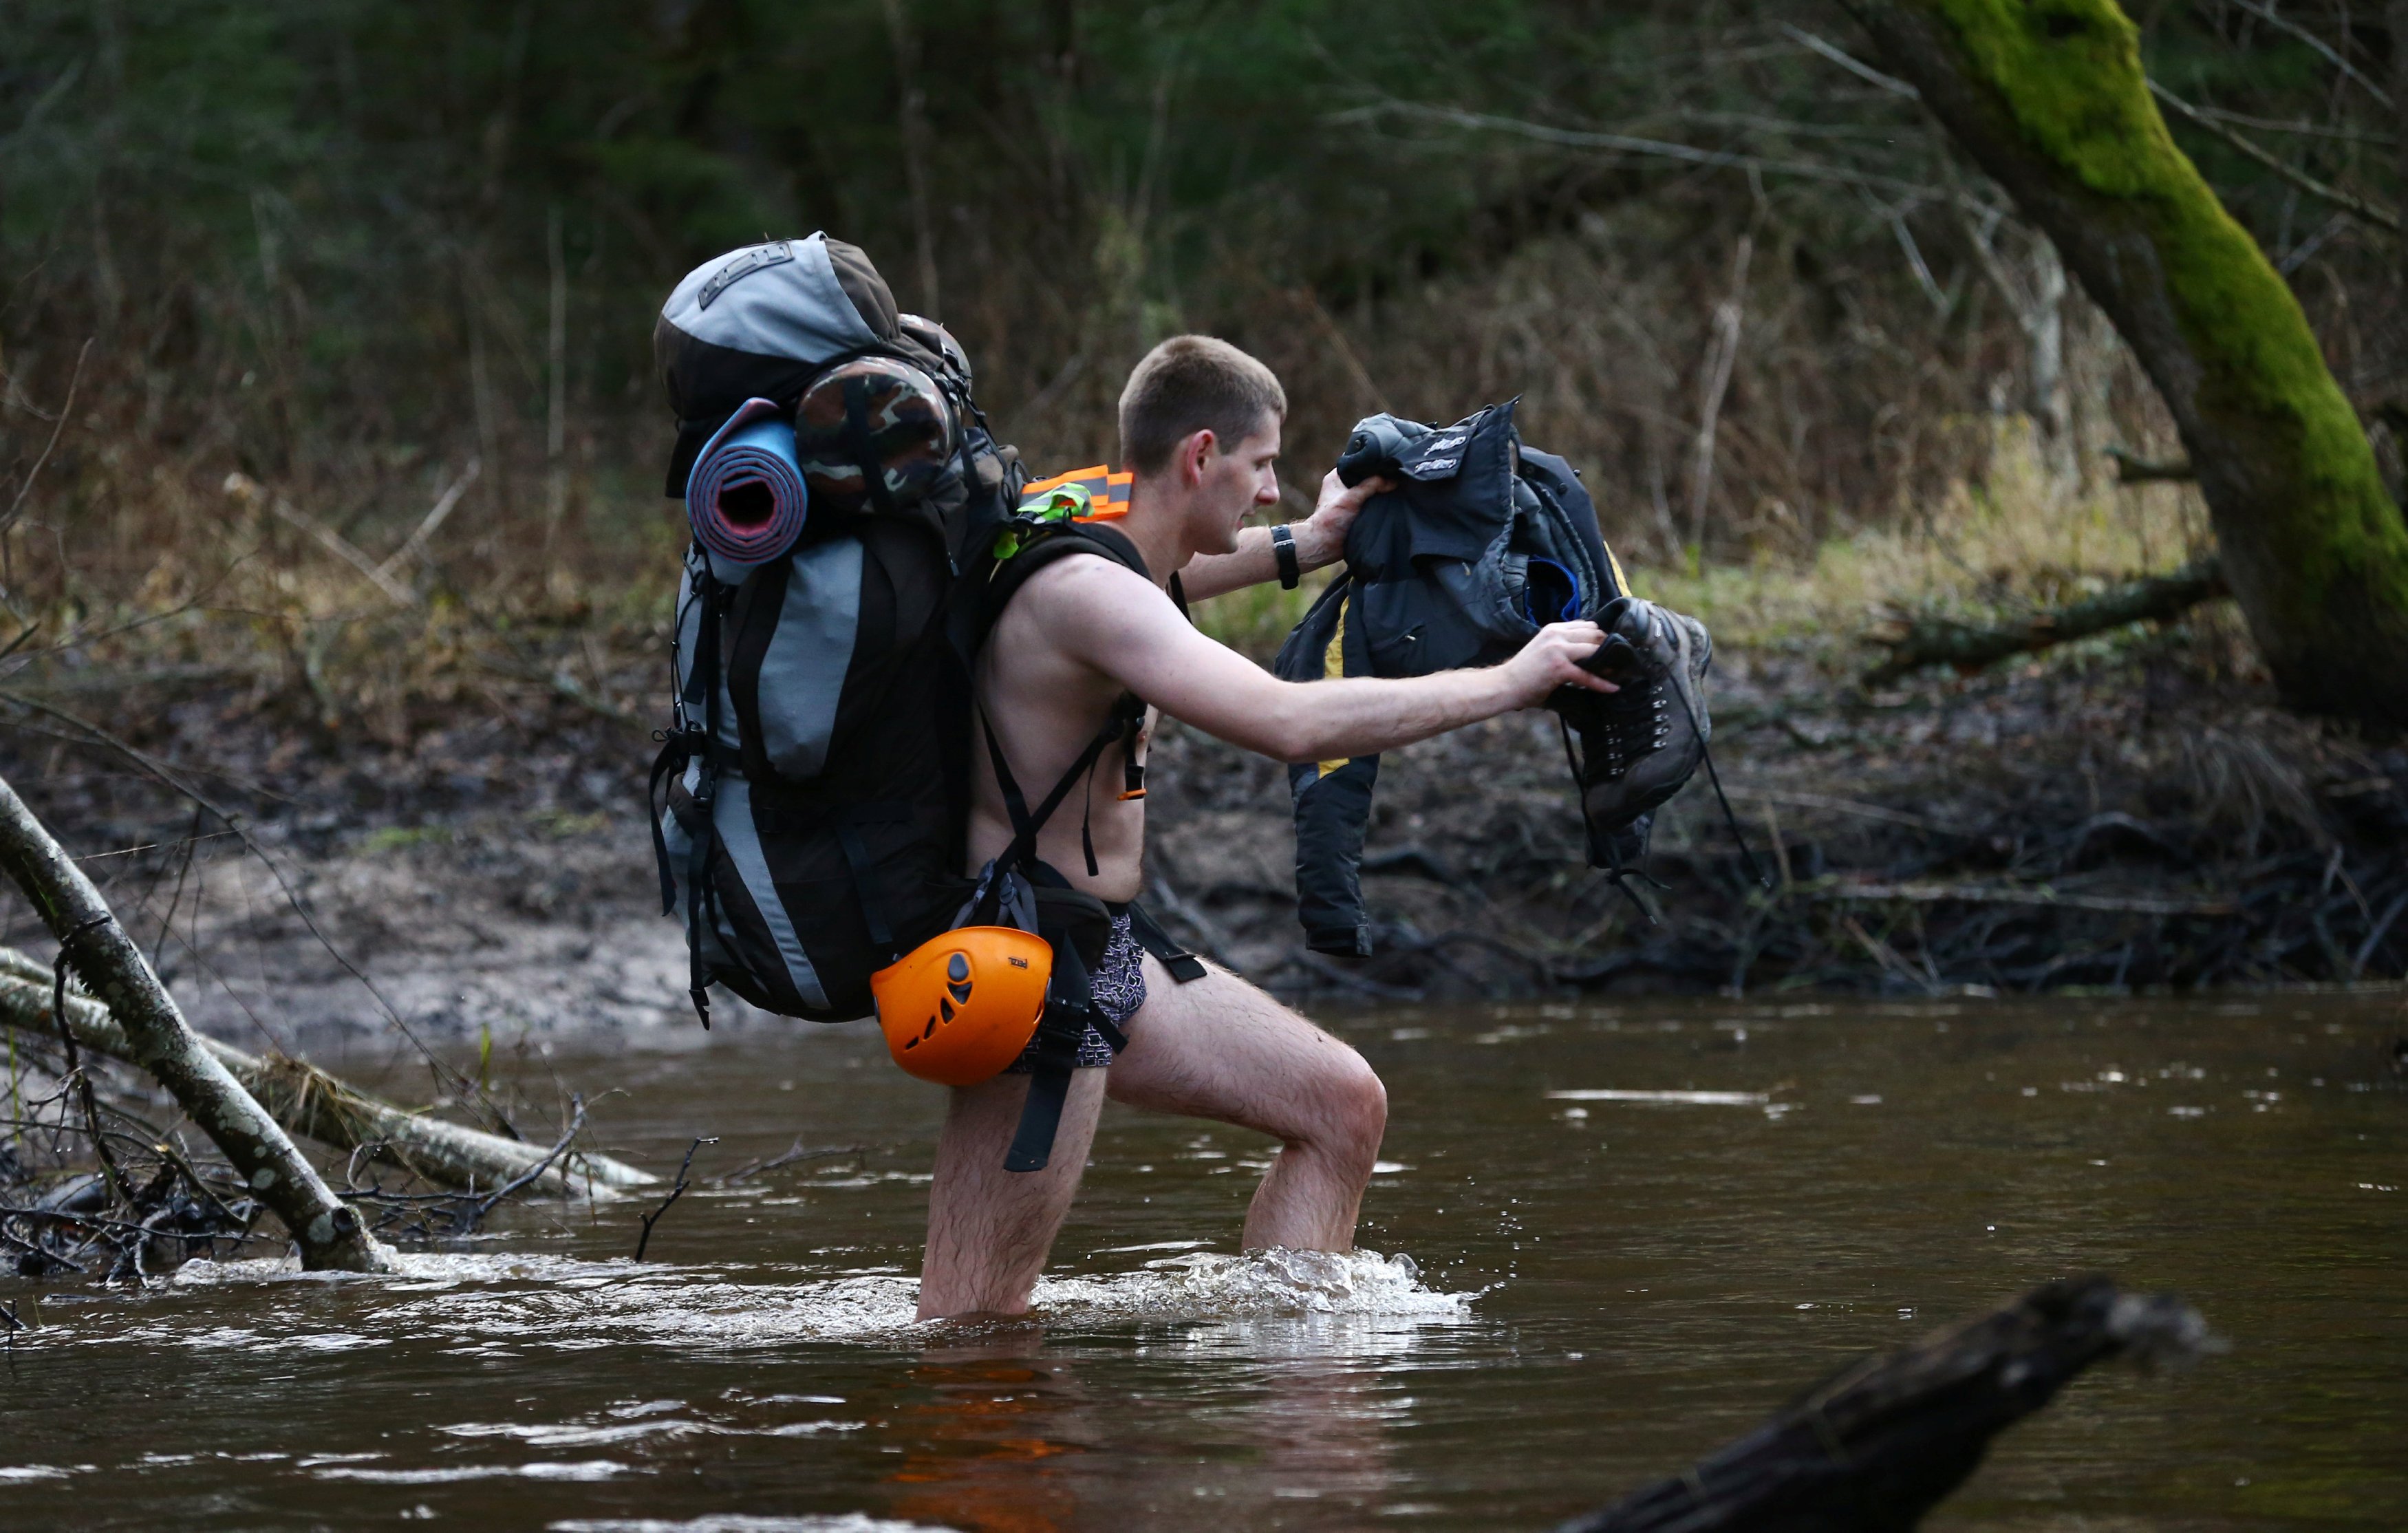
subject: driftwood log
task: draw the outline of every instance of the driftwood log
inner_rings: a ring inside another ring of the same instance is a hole
[[[2228,594],[2217,557],[2211,553],[2168,574],[2140,578],[2093,596],[2017,622],[1995,625],[1978,625],[1940,618],[1898,621],[1870,629],[1866,638],[1890,650],[1888,657],[1864,676],[1864,685],[1882,687],[1925,666],[1946,664],[1969,674],[2014,654],[2035,652],[2137,622],[2169,620],[2211,598]]]
[[[4,780],[0,780],[0,867],[17,883],[61,944],[61,960],[84,977],[113,1013],[127,1040],[130,1060],[158,1080],[241,1176],[254,1196],[281,1221],[297,1244],[305,1269],[380,1272],[391,1268],[390,1253],[370,1236],[356,1211],[339,1200],[287,1135],[201,1041],[91,881]]]
[[[2060,1388],[2095,1363],[2122,1356],[2147,1367],[2186,1363],[2213,1345],[2199,1313],[2171,1296],[2128,1296],[2102,1277],[2045,1284],[1997,1312],[1929,1338],[1913,1348],[1850,1367],[1684,1473],[1643,1488],[1612,1508],[1562,1524],[1556,1533],[1906,1533],[1972,1472],[1996,1433],[2045,1405]]]
[[[369,1096],[305,1062],[279,1054],[259,1056],[205,1036],[201,1043],[284,1129],[344,1152],[363,1152],[442,1185],[488,1188],[514,1182],[553,1156],[552,1150],[420,1115]],[[15,950],[0,948],[0,1026],[55,1039],[53,975],[48,967]],[[654,1183],[657,1177],[607,1155],[573,1151],[528,1183],[528,1190],[553,1196],[609,1193]],[[67,1023],[79,1048],[121,1060],[133,1060],[133,1044],[103,1004],[69,992],[66,1002]]]

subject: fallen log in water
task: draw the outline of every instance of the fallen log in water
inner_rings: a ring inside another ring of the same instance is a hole
[[[366,1095],[305,1062],[279,1054],[258,1056],[205,1036],[199,1041],[282,1127],[339,1151],[364,1151],[435,1182],[452,1186],[497,1187],[523,1177],[554,1155],[551,1147],[521,1142],[408,1111]],[[0,948],[0,1025],[55,1039],[52,971],[16,950]],[[535,1178],[528,1189],[552,1196],[580,1196],[652,1184],[657,1177],[604,1154],[572,1151]],[[104,1004],[71,993],[66,999],[67,1021],[78,1047],[122,1060],[132,1060],[132,1044]]]
[[[391,1253],[369,1234],[354,1210],[339,1200],[278,1123],[264,1110],[194,1033],[96,888],[5,781],[0,781],[0,864],[61,943],[61,964],[84,975],[108,1001],[128,1044],[130,1059],[159,1082],[225,1157],[259,1202],[278,1216],[295,1243],[306,1269],[370,1272],[391,1269]],[[95,1150],[114,1181],[121,1181],[103,1137],[94,1131]],[[63,1036],[71,1077],[83,1080],[74,1067],[72,1034]],[[85,1081],[84,1102],[88,1122],[98,1117]]]
[[[1997,1432],[2045,1405],[2057,1390],[2095,1362],[2121,1356],[2147,1366],[2186,1363],[2213,1345],[2199,1313],[2171,1296],[2128,1296],[2102,1278],[2045,1284],[1993,1314],[1929,1338],[1913,1348],[1850,1367],[1685,1473],[1641,1489],[1612,1508],[1561,1524],[1560,1533],[1906,1533],[1971,1474]]]
[[[1942,618],[1894,621],[1869,631],[1867,638],[1890,650],[1889,656],[1863,677],[1865,686],[1884,686],[1927,666],[1947,664],[1967,674],[2015,654],[2034,652],[2137,622],[2171,620],[2204,600],[2229,594],[2216,555],[2208,554],[2169,574],[2139,578],[2094,596],[2016,622],[1995,625],[1978,625]]]

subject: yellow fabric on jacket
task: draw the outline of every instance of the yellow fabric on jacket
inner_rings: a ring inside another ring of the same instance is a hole
[[[1325,651],[1323,675],[1326,679],[1343,675],[1343,640],[1347,603],[1351,601],[1351,595],[1341,598],[1338,619]],[[1351,758],[1342,757],[1317,762],[1317,777],[1325,777],[1343,767]]]

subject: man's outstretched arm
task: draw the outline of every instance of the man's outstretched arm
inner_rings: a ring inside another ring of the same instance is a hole
[[[1579,667],[1604,639],[1602,630],[1587,621],[1548,625],[1512,659],[1494,666],[1408,679],[1343,678],[1299,683],[1283,681],[1191,627],[1161,591],[1125,568],[1100,559],[1061,560],[1036,576],[1015,600],[1039,605],[1048,632],[1065,652],[1122,683],[1163,711],[1243,749],[1291,763],[1383,752],[1541,701],[1563,684],[1611,693],[1614,686]]]

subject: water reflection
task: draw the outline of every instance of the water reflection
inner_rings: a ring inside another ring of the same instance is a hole
[[[1253,1359],[1254,1368],[1186,1407],[1200,1433],[1168,1432],[1155,1441],[1113,1429],[1114,1419],[1148,1403],[1091,1386],[1078,1356],[1049,1350],[1039,1331],[923,1353],[890,1429],[906,1453],[887,1480],[897,1490],[885,1504],[889,1514],[979,1533],[1065,1533],[1072,1527],[1188,1526],[1206,1506],[1211,1526],[1246,1529],[1347,1526],[1374,1515],[1392,1497],[1390,1424],[1406,1419],[1413,1403],[1346,1341],[1377,1339],[1391,1356],[1410,1329],[1318,1322],[1256,1322],[1208,1326],[1209,1333],[1147,1343],[1146,1351]],[[1131,1473],[1132,1460],[1158,1464],[1161,1474]]]
[[[1093,1410],[1067,1360],[1041,1362],[1042,1332],[1033,1325],[978,1344],[935,1348],[924,1353],[910,1376],[909,1399],[893,1416],[893,1434],[906,1448],[900,1465],[884,1479],[900,1489],[887,1504],[894,1514],[979,1533],[1054,1533],[1065,1526],[1075,1507],[1074,1490],[1056,1459],[1083,1451],[1094,1431]]]

